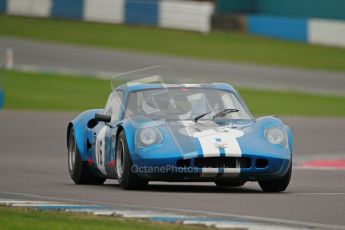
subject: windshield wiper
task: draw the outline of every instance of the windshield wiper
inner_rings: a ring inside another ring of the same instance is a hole
[[[194,122],[197,123],[198,120],[207,115],[211,113],[212,112],[214,111],[209,111],[209,112],[202,114],[199,115],[194,118]]]
[[[215,117],[223,115],[228,113],[237,112],[240,110],[236,109],[223,109],[223,110],[215,114],[212,119]],[[216,110],[215,110],[204,113],[199,115],[194,118],[194,121],[195,123],[203,117],[211,113],[219,110],[220,109]]]
[[[239,112],[239,110],[237,109],[224,109],[224,110],[217,113],[213,116],[213,119],[218,116],[221,116],[226,114],[235,112]]]

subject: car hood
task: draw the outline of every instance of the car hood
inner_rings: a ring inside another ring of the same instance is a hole
[[[196,154],[206,156],[219,156],[221,153],[228,154],[232,153],[233,156],[241,153],[241,149],[239,143],[236,139],[244,136],[244,132],[240,129],[229,124],[219,123],[211,121],[204,121],[196,123],[192,121],[175,121],[171,122],[166,122],[165,127],[169,133],[173,140],[172,141],[178,146],[179,150],[185,154],[192,156]]]
[[[196,122],[192,121],[154,121],[141,118],[135,120],[136,126],[139,128],[151,126],[158,127],[163,135],[163,143],[156,151],[177,151],[181,153],[185,159],[200,156],[206,157],[221,156],[229,156],[238,157],[244,154],[252,154],[274,152],[285,150],[280,146],[273,146],[267,142],[264,134],[267,127],[278,125],[284,126],[280,120],[272,117],[267,117],[256,120],[238,120],[223,122],[217,122],[208,120]],[[149,150],[154,152],[154,149]]]

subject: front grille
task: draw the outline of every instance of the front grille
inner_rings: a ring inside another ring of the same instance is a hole
[[[194,162],[194,166],[200,168],[250,168],[251,166],[251,160],[250,158],[242,157],[208,157],[204,158],[195,158]]]

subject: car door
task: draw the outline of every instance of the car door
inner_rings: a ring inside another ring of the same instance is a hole
[[[116,138],[115,134],[117,129],[116,124],[119,120],[122,113],[122,107],[123,95],[122,91],[115,91],[110,94],[107,103],[103,111],[103,113],[111,117],[111,121],[107,124],[100,122],[94,130],[95,141],[95,145],[94,150],[95,156],[94,158],[98,168],[104,175],[113,175],[115,168],[115,160],[114,151]]]

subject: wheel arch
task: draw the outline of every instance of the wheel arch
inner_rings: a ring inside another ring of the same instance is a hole
[[[74,130],[76,143],[78,151],[82,160],[83,161],[87,161],[88,157],[87,156],[87,125],[90,120],[93,119],[96,113],[99,113],[103,110],[99,109],[96,109],[92,110],[88,110],[82,113],[73,120],[68,123],[67,130],[67,149],[69,145],[69,136],[72,129],[73,128]]]
[[[70,136],[70,133],[73,127],[73,123],[71,122],[69,122],[67,128],[67,133],[66,137],[67,141],[66,139],[67,149],[69,146],[70,137],[69,139]]]
[[[128,147],[130,157],[132,161],[136,158],[134,158],[135,140],[135,131],[133,127],[129,124],[126,122],[119,124],[116,134],[116,144],[119,137],[119,134],[123,131],[126,138],[126,140]]]
[[[288,136],[288,142],[291,153],[291,157],[292,157],[293,149],[293,134],[290,127],[286,125],[285,126]]]

